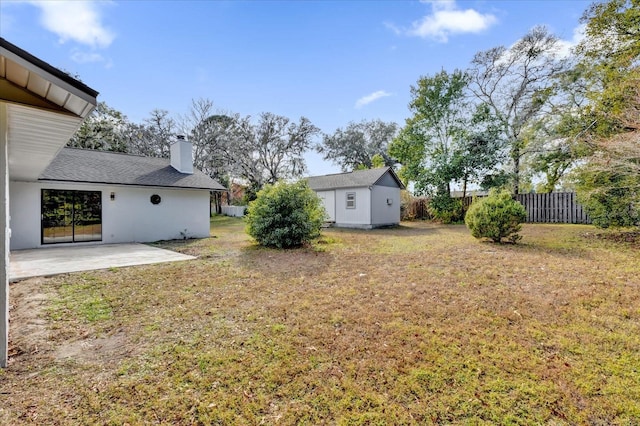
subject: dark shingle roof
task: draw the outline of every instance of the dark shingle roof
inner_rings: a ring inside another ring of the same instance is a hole
[[[148,157],[101,151],[67,148],[63,148],[47,168],[40,176],[38,180],[129,185],[220,190],[226,190],[223,186],[200,171],[195,169],[193,174],[184,174],[179,172],[172,167],[169,159]]]
[[[404,188],[404,186],[391,167],[388,167],[360,170],[347,173],[333,174],[328,175],[311,177],[307,178],[308,183],[310,188],[314,190],[322,190],[355,187],[367,187],[375,185],[385,174],[389,173],[397,183],[400,188]]]

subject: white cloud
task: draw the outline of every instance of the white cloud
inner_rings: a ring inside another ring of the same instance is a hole
[[[39,8],[41,12],[40,22],[48,30],[58,35],[62,44],[70,40],[96,48],[104,48],[109,46],[115,38],[115,34],[103,25],[100,7],[106,2],[84,1],[70,1],[47,0],[43,1],[31,1],[30,3]]]
[[[454,0],[431,0],[433,1],[422,1],[431,5],[431,14],[424,16],[421,20],[413,22],[411,28],[404,30],[406,35],[424,38],[431,38],[443,42],[447,42],[450,35],[454,34],[469,33],[477,33],[485,30],[497,22],[497,18],[491,14],[483,14],[473,9],[460,10]],[[395,27],[391,25],[386,26],[397,32]]]
[[[384,25],[393,32],[397,35],[401,35],[404,34],[405,31],[394,24],[389,22],[384,22]]]
[[[355,108],[359,109],[360,108],[373,102],[381,98],[391,96],[391,94],[383,90],[379,90],[368,95],[362,97],[356,101]]]
[[[84,52],[79,50],[75,50],[72,52],[71,59],[78,63],[102,62],[105,60],[103,56],[98,53],[94,52]]]
[[[574,27],[572,38],[571,40],[565,40],[559,39],[557,45],[557,52],[558,57],[563,58],[568,58],[571,54],[571,50],[584,39],[585,36],[586,24],[582,24],[575,28]]]

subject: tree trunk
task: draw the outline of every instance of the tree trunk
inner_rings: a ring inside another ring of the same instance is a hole
[[[520,147],[514,146],[512,149],[512,156],[514,168],[513,175],[513,190],[512,194],[514,197],[519,194],[520,186]],[[517,140],[515,143],[518,144]]]
[[[463,179],[463,183],[462,196],[463,202],[466,197],[467,183],[467,181],[468,179],[466,175]]]

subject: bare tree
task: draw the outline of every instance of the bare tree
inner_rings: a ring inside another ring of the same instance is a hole
[[[303,155],[311,147],[311,138],[318,133],[319,129],[315,126],[305,117],[301,117],[299,123],[290,122],[288,118],[270,113],[262,113],[258,124],[255,129],[256,135],[257,148],[261,162],[264,167],[266,174],[267,183],[274,183],[281,179],[300,177],[306,170]]]
[[[104,102],[99,102],[97,106],[87,118],[69,141],[67,146],[77,148],[121,152],[127,152],[126,136],[125,138],[126,129],[129,124],[125,115],[115,109],[110,107]]]
[[[507,143],[512,175],[513,193],[518,194],[520,187],[522,159],[526,152],[528,142],[524,131],[538,120],[554,94],[554,77],[565,68],[565,63],[557,54],[559,40],[544,27],[536,27],[509,48],[501,46],[477,53],[472,60],[470,89],[480,102],[487,104],[492,112],[500,121],[504,139]]]
[[[227,185],[233,159],[231,153],[234,137],[235,127],[239,116],[215,111],[213,102],[207,99],[193,100],[188,115],[181,118],[181,124],[184,134],[189,135],[189,139],[193,146],[194,166],[215,179]]]
[[[255,194],[265,183],[274,183],[280,180],[299,177],[303,175],[306,169],[303,155],[310,148],[313,138],[320,130],[307,119],[302,116],[298,123],[291,122],[288,118],[270,113],[262,113],[257,124],[252,124],[250,117],[234,117],[234,124],[232,132],[233,142],[229,154],[235,171],[238,176],[248,182],[250,194]]]
[[[125,131],[125,135],[127,140],[128,152],[135,154],[153,157],[159,157],[168,158],[170,154],[170,145],[175,140],[176,134],[176,123],[169,115],[169,111],[156,109],[150,112],[150,117],[144,120],[142,124],[129,123]]]

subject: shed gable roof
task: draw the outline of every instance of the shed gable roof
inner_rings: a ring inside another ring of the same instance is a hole
[[[314,190],[322,190],[337,189],[355,187],[369,187],[378,184],[387,174],[390,175],[400,189],[405,189],[403,184],[391,167],[385,167],[363,170],[359,170],[347,173],[333,174],[328,175],[311,177],[307,178],[308,183],[310,188]]]
[[[157,158],[102,151],[67,148],[63,148],[57,156],[40,176],[38,180],[127,185],[217,190],[226,190],[222,185],[199,170],[195,169],[193,174],[184,174],[179,172],[170,165],[170,160],[166,158]]]

